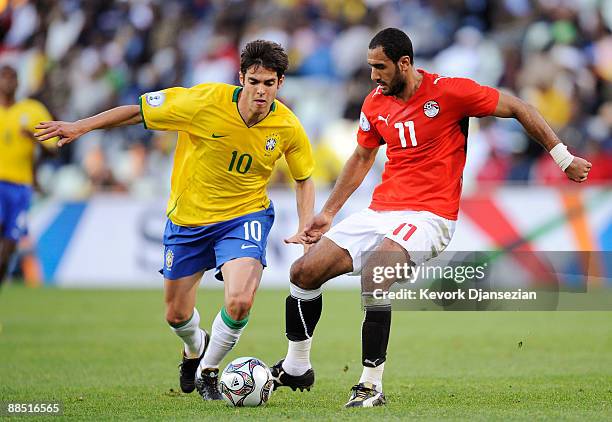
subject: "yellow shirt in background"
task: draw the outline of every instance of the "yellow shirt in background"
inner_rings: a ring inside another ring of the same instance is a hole
[[[35,132],[35,126],[42,121],[48,121],[52,119],[47,109],[38,101],[30,99],[24,99],[7,108],[0,106],[0,181],[29,185],[33,184],[33,170],[36,141],[29,137],[24,131]],[[56,139],[50,139],[43,144],[48,147],[53,147]]]
[[[211,82],[188,88],[177,87],[145,94],[139,98],[145,128],[157,130],[178,131],[178,138],[171,181],[171,192],[166,213],[173,223],[184,226],[200,226],[224,221],[267,208],[270,202],[266,189],[276,161],[284,155],[293,178],[299,180],[309,178],[315,166],[308,138],[299,120],[285,105],[275,100],[268,115],[262,121],[248,128],[238,111],[237,103],[241,87]]]

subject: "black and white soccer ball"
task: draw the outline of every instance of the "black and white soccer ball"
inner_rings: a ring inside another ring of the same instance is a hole
[[[227,365],[220,377],[219,388],[224,400],[230,405],[238,407],[253,407],[265,404],[270,398],[273,388],[273,382],[270,370],[265,363],[254,357],[242,357],[234,360]]]

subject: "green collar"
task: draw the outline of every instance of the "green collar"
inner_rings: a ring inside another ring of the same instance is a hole
[[[243,88],[241,87],[236,87],[233,93],[232,98],[232,102],[233,102],[237,103],[238,101],[239,95]],[[276,110],[276,102],[274,101],[271,106],[270,112],[271,110],[272,112]]]
[[[233,93],[232,99],[232,103],[233,102],[237,103],[238,101],[239,95],[243,88],[241,87],[236,87]]]

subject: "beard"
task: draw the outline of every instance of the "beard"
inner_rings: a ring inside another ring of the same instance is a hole
[[[388,83],[388,89],[387,93],[383,93],[383,95],[388,96],[395,96],[401,93],[404,89],[406,85],[406,81],[403,77],[396,65],[396,71],[394,75],[392,80]]]
[[[400,75],[396,75],[392,81],[390,82],[388,92],[384,95],[391,96],[395,96],[401,93],[404,89],[406,85],[406,81],[402,79]]]

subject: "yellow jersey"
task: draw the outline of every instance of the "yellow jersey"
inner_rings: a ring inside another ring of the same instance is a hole
[[[178,131],[178,137],[171,180],[171,192],[167,208],[167,216],[173,223],[183,226],[200,226],[224,221],[267,208],[270,203],[266,190],[274,166],[279,157],[284,156],[293,178],[297,180],[307,179],[313,171],[314,163],[309,140],[299,120],[287,107],[277,100],[272,104],[269,114],[261,121],[248,128],[238,110],[238,98],[242,87],[216,83],[198,85],[191,88],[176,87],[145,94],[140,97],[141,112],[145,128],[157,130]]]
[[[33,171],[36,142],[24,132],[36,132],[35,127],[39,122],[52,120],[50,113],[40,102],[30,99],[24,99],[7,108],[0,106],[0,181],[29,185],[33,184]],[[56,140],[55,138],[42,143],[47,147],[53,148]]]

